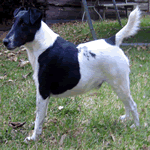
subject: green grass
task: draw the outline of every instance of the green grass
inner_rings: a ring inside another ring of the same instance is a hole
[[[26,145],[23,141],[26,136],[33,130],[33,122],[35,118],[36,101],[35,100],[35,86],[32,78],[32,74],[23,79],[23,76],[33,71],[29,64],[23,67],[19,67],[19,60],[27,60],[27,56],[25,51],[14,50],[13,52],[17,58],[16,62],[11,59],[14,57],[8,57],[12,51],[8,52],[0,42],[0,77],[5,77],[0,79],[0,145],[1,149],[6,150],[31,149],[29,150],[39,149],[37,150],[46,149],[66,149],[64,150],[73,149],[105,149],[123,150],[134,149],[150,149],[150,67],[150,47],[123,47],[124,51],[130,60],[131,72],[130,76],[131,86],[131,93],[134,99],[137,104],[140,117],[140,127],[136,129],[130,129],[130,126],[134,123],[132,119],[123,123],[117,118],[125,113],[123,104],[108,84],[104,83],[100,89],[91,91],[81,96],[59,99],[50,98],[47,121],[43,126],[43,133],[37,142],[32,142]],[[77,22],[78,23],[56,24],[52,26],[53,30],[66,39],[77,44],[88,41],[92,39],[87,23],[82,24]],[[116,21],[105,21],[101,23],[94,21],[94,28],[98,38],[105,38],[114,34],[121,28]],[[141,25],[144,31],[139,31],[144,35],[150,29],[148,28],[150,20],[148,16],[144,18],[143,17]],[[139,32],[134,38],[130,38],[127,42],[133,42],[130,40],[141,42],[139,41],[145,42],[150,39],[150,35],[147,35],[144,39]],[[9,126],[9,122],[23,122],[26,121],[26,123],[23,127],[15,129]],[[57,109],[60,106],[65,106],[62,110]],[[126,24],[126,20],[122,20],[122,24]]]
[[[68,40],[74,43],[74,44],[78,44],[82,42],[85,42],[93,40],[92,36],[87,23],[81,23],[75,22],[77,23],[70,23],[54,24],[52,27],[54,31],[58,33],[63,37]],[[102,22],[94,22],[93,20],[93,26],[95,31],[98,38],[107,38],[114,35],[122,28],[119,24],[118,21],[112,20],[106,20]],[[143,16],[141,20],[140,31],[134,36],[123,41],[125,43],[134,43],[138,42],[145,43],[150,43],[150,38],[147,37],[150,37],[150,17],[148,14],[147,16]],[[123,26],[127,23],[127,19],[122,19],[121,21]]]

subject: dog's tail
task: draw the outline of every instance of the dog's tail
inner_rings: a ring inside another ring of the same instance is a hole
[[[136,34],[139,28],[140,20],[141,12],[138,6],[137,5],[136,9],[131,12],[129,16],[127,24],[116,34],[115,40],[115,44],[118,46],[122,43],[123,39],[134,35]]]

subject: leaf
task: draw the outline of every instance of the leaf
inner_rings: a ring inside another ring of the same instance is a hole
[[[55,124],[58,122],[57,119],[58,118],[54,118],[49,120],[45,123],[47,124],[51,123],[51,122]]]
[[[17,56],[13,56],[9,58],[10,61],[14,61],[17,62],[17,58],[18,60]]]
[[[141,48],[139,45],[137,48],[138,52]]]
[[[14,58],[13,56],[13,61],[17,62],[17,58],[18,59],[16,55]]]
[[[23,47],[22,46],[21,51],[26,51],[26,49],[27,48]]]
[[[25,79],[30,75],[31,75],[32,72],[29,73],[25,75],[23,75],[21,76]]]
[[[63,145],[63,143],[65,139],[67,136],[67,134],[63,134],[65,135],[62,135],[60,141],[59,140],[59,145]]]
[[[11,79],[9,79],[8,82],[13,82],[13,80]]]
[[[11,57],[16,55],[13,53],[8,53],[7,57]]]
[[[14,129],[18,128],[23,126],[26,122],[21,123],[19,122],[9,122],[9,124],[8,125]]]
[[[112,138],[115,143],[115,137],[111,132],[110,135]]]
[[[146,121],[144,124],[144,127],[148,127],[148,123]]]
[[[2,80],[6,78],[8,76],[6,75],[4,76],[0,76],[0,80]]]
[[[140,47],[144,50],[146,50],[148,48],[145,46]]]
[[[4,53],[6,54],[10,51],[8,50],[4,51]]]
[[[29,61],[21,61],[19,64],[20,67],[23,67],[27,65],[28,63],[29,65]]]

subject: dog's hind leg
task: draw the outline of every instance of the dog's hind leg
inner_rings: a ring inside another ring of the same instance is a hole
[[[137,110],[137,106],[133,99],[132,98],[131,93],[130,95],[129,75],[129,71],[128,71],[124,69],[123,73],[119,74],[118,72],[119,75],[113,76],[109,76],[108,83],[110,83],[112,87],[117,94],[118,96],[122,101],[124,103],[126,114],[120,117],[120,119],[124,120],[125,119],[129,119],[130,115],[130,111],[131,112],[134,119],[134,122],[136,126],[139,126],[139,116]]]
[[[47,122],[47,118],[46,120],[48,108],[48,102],[50,101],[47,101],[47,104],[46,109],[44,122]]]
[[[34,131],[31,137],[30,136],[25,139],[25,141],[26,143],[31,140],[34,140],[35,141],[42,132],[42,126],[45,118],[48,105],[49,99],[50,98],[44,99],[42,98],[40,94],[37,94],[36,107],[36,118],[35,122]]]

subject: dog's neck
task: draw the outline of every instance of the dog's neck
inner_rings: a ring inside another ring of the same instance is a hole
[[[36,66],[35,63],[37,60],[40,54],[44,52],[47,48],[53,45],[59,35],[55,33],[42,21],[41,20],[41,25],[40,29],[36,32],[35,37],[33,41],[25,44],[24,46],[26,47],[29,60],[32,66],[33,70],[35,69],[34,66]]]

